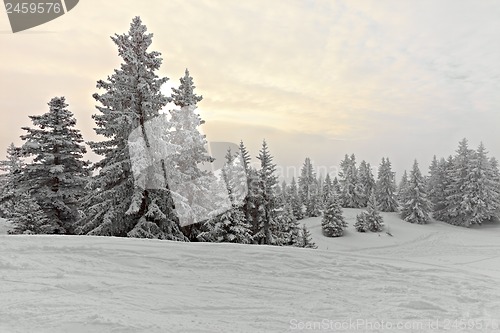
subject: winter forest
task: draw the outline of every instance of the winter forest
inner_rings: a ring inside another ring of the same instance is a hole
[[[128,33],[111,36],[121,59],[120,68],[109,68],[110,77],[97,80],[96,92],[92,95],[96,103],[96,113],[92,115],[100,141],[86,142],[79,131],[68,100],[62,95],[49,100],[47,113],[31,116],[25,127],[21,146],[10,145],[2,162],[0,209],[1,216],[12,222],[11,234],[56,234],[130,237],[195,242],[219,242],[316,248],[309,231],[301,220],[310,217],[321,217],[324,237],[341,237],[347,225],[343,208],[364,208],[356,217],[355,228],[360,233],[386,232],[381,212],[396,212],[404,222],[427,225],[432,219],[463,227],[500,221],[500,174],[498,162],[482,143],[477,147],[470,147],[466,138],[459,142],[456,151],[447,157],[434,157],[430,166],[421,166],[416,160],[400,178],[392,171],[390,157],[382,157],[380,163],[375,167],[347,152],[336,174],[317,175],[312,161],[305,157],[299,178],[280,181],[273,158],[272,143],[263,139],[260,151],[250,153],[242,140],[237,151],[227,150],[223,170],[213,171],[206,167],[215,161],[206,148],[207,140],[200,130],[204,122],[196,107],[204,100],[195,90],[195,81],[187,69],[170,96],[163,95],[159,89],[169,78],[161,76],[161,52],[150,50],[152,36],[138,16],[132,20]],[[84,160],[84,155],[89,149],[102,158],[94,163]],[[161,111],[171,102],[177,106],[166,113]]]

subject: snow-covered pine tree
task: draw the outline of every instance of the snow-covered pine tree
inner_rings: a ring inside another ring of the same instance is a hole
[[[278,238],[280,241],[277,245],[297,246],[301,241],[300,234],[300,227],[299,223],[293,214],[291,206],[289,203],[285,203],[277,212],[277,216],[276,218],[278,222],[279,228],[278,227],[279,233]]]
[[[301,170],[301,174],[298,179],[298,189],[299,195],[302,201],[305,206],[305,216],[307,217],[316,216],[317,210],[315,199],[315,197],[317,190],[317,181],[316,177],[310,158],[306,158],[303,165]]]
[[[276,195],[275,191],[277,183],[277,178],[275,174],[276,165],[272,162],[273,158],[270,153],[265,139],[257,157],[260,161],[260,168],[258,171],[259,180],[258,193],[258,202],[259,212],[258,221],[259,223],[257,233],[254,235],[254,239],[260,244],[274,245],[283,243],[281,238],[280,240],[279,227],[280,227],[276,217],[277,209],[280,209],[276,205]]]
[[[375,194],[373,189],[367,204],[367,210],[362,212],[356,216],[356,221],[354,225],[355,229],[359,232],[365,232],[369,231],[376,232],[380,232],[384,226],[383,219],[379,212]]]
[[[379,212],[378,205],[374,191],[372,191],[371,195],[370,193],[369,199],[367,205],[367,213],[366,217],[368,230],[373,232],[377,232],[381,231],[384,225],[382,216],[381,216]]]
[[[348,226],[343,216],[342,208],[339,200],[338,195],[333,195],[326,207],[322,220],[322,227],[323,235],[330,237],[337,237],[342,236],[344,232],[344,228]]]
[[[96,93],[92,96],[101,104],[96,107],[99,113],[92,116],[98,126],[94,129],[98,135],[104,136],[107,140],[89,142],[91,149],[103,158],[92,166],[96,172],[89,184],[91,192],[85,202],[85,217],[81,222],[80,232],[96,235],[131,236],[177,240],[186,240],[179,227],[177,218],[173,212],[173,204],[167,188],[163,189],[146,189],[135,184],[129,145],[128,141],[133,131],[138,130],[140,139],[145,142],[148,149],[154,140],[148,136],[147,123],[159,116],[159,111],[171,100],[161,93],[160,88],[169,78],[158,78],[156,72],[163,62],[158,51],[147,51],[152,42],[152,34],[147,33],[147,29],[139,17],[134,17],[127,34],[111,36],[112,41],[117,45],[119,54],[123,62],[106,81],[100,79],[97,83],[97,88],[106,90],[101,94]],[[148,172],[149,182],[154,181]],[[165,133],[153,133],[160,136]],[[163,183],[168,183],[166,179],[162,179]],[[144,155],[149,155],[147,148]]]
[[[454,162],[452,156],[449,156],[446,161],[443,157],[439,161],[436,169],[435,182],[434,186],[430,188],[430,198],[432,198],[431,204],[432,206],[432,214],[435,219],[442,221],[446,221],[449,219],[448,210],[449,204],[448,197],[450,193],[452,178],[451,176],[453,171]]]
[[[471,168],[468,180],[465,189],[465,193],[469,194],[471,198],[472,210],[471,224],[481,224],[486,221],[490,221],[495,218],[499,206],[500,206],[498,185],[495,178],[495,171],[492,166],[483,143],[481,142],[478,148],[473,154],[471,160]]]
[[[333,193],[337,193],[335,194],[340,195],[342,190],[341,187],[340,183],[337,177],[335,177],[332,182]]]
[[[350,157],[346,154],[344,159],[340,165],[341,170],[339,174],[340,178],[340,183],[341,187],[340,198],[342,207],[347,208],[357,208],[362,207],[365,201],[364,194],[364,189],[361,183],[358,175],[358,171],[356,165],[355,155],[353,153]]]
[[[312,237],[310,233],[305,224],[303,224],[300,236],[301,236],[301,240],[298,244],[297,246],[305,248],[308,248],[317,249],[317,245],[313,242]]]
[[[203,231],[198,235],[198,239],[205,241],[226,242],[249,244],[253,241],[250,226],[247,222],[242,207],[243,203],[241,200],[246,194],[246,180],[244,167],[238,153],[236,158],[229,148],[226,157],[226,162],[222,170],[223,179],[231,204],[231,209],[225,211],[221,214],[209,219],[204,225]]]
[[[370,163],[363,160],[359,165],[358,172],[359,182],[363,190],[363,194],[360,207],[366,207],[371,193],[375,188],[375,181],[374,176],[372,172]]]
[[[473,223],[473,208],[474,204],[473,199],[473,195],[470,191],[471,185],[472,162],[474,151],[468,147],[468,141],[464,138],[460,143],[453,161],[453,168],[451,171],[451,182],[447,189],[447,214],[445,222],[455,225],[468,227]]]
[[[367,217],[367,213],[366,211],[362,211],[362,212],[356,215],[356,221],[354,225],[354,228],[359,232],[365,232],[369,231]]]
[[[293,176],[289,189],[289,193],[288,195],[290,199],[290,203],[294,217],[298,220],[300,220],[304,218],[303,209],[303,203],[302,203],[300,195],[298,193],[298,189],[297,184],[294,177]]]
[[[494,157],[490,157],[490,164],[492,172],[493,185],[496,190],[497,195],[496,196],[496,207],[494,215],[494,220],[499,221],[500,219],[500,172],[498,160]]]
[[[215,212],[218,203],[214,202],[211,193],[218,190],[212,185],[215,181],[213,174],[200,168],[200,164],[211,163],[215,160],[208,154],[206,136],[200,132],[199,128],[204,122],[196,111],[196,103],[203,98],[194,93],[193,79],[189,76],[189,72],[187,69],[184,78],[180,78],[181,86],[177,89],[173,88],[172,100],[180,109],[170,110],[170,122],[173,130],[168,133],[169,143],[181,148],[166,158],[167,171],[169,182],[169,187],[176,203],[175,213],[180,219],[183,233],[192,241],[197,240],[202,226],[199,222]]]
[[[382,161],[379,167],[378,172],[376,187],[376,198],[379,205],[380,211],[385,212],[394,212],[398,209],[398,204],[395,195],[396,188],[395,184],[394,173],[391,168],[391,164],[388,158],[382,158]]]
[[[190,75],[189,70],[186,68],[184,77],[180,78],[180,84],[179,88],[172,87],[173,94],[172,95],[172,100],[174,104],[181,108],[184,107],[195,105],[203,99],[202,95],[197,95],[193,92],[196,87],[194,84],[193,79]],[[202,119],[201,124],[204,123]]]
[[[21,148],[23,156],[32,160],[31,162],[26,164],[19,175],[16,185],[24,192],[29,192],[30,195],[40,207],[52,225],[54,233],[74,234],[77,222],[80,217],[79,210],[80,206],[79,201],[84,193],[84,187],[88,178],[87,162],[82,159],[86,151],[80,131],[74,128],[77,121],[69,110],[64,97],[55,97],[49,101],[49,112],[39,116],[29,116],[36,128],[22,127],[28,133],[20,137],[25,142]]]
[[[0,215],[7,218],[14,202],[16,201],[19,194],[18,186],[19,178],[22,172],[24,165],[22,157],[22,152],[20,147],[16,147],[12,142],[7,149],[7,159],[0,162],[0,171],[4,172],[1,176],[0,203]]]
[[[405,196],[405,200],[402,204],[400,215],[402,219],[410,223],[425,224],[430,221],[431,204],[427,197],[426,188],[424,180],[419,169],[417,161],[415,160],[408,182],[408,187]]]
[[[329,174],[327,173],[323,184],[322,197],[322,201],[323,207],[325,207],[327,202],[329,202],[329,200],[333,194],[334,190],[333,188],[333,184]]]
[[[8,230],[10,234],[34,234],[53,233],[53,224],[46,216],[46,214],[28,192],[18,194],[14,202],[10,211],[9,219],[12,223],[14,227],[12,230]]]
[[[401,206],[405,203],[406,199],[406,195],[408,190],[409,181],[408,179],[408,175],[406,170],[404,170],[401,180],[399,184],[397,192],[397,196],[396,196],[400,206]]]

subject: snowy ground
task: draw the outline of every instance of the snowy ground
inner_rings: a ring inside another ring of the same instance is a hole
[[[42,236],[0,236],[0,332],[309,332],[313,331],[362,332],[500,332],[500,227],[493,226],[467,230],[439,223],[421,226],[403,222],[393,214],[384,214],[386,224],[394,237],[381,233],[358,234],[352,228],[355,214],[360,211],[345,209],[350,226],[344,238],[328,239],[321,236],[319,217],[306,221],[320,250],[222,244],[180,243],[150,240],[90,237]]]

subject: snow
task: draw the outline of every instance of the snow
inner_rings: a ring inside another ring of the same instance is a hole
[[[416,225],[400,220],[395,213],[383,213],[385,228],[381,233],[357,233],[353,227],[358,209],[343,209],[349,226],[341,238],[328,238],[321,236],[321,217],[304,220],[319,250],[235,244],[186,243],[154,240],[79,236],[0,235],[0,332],[298,332],[321,328],[346,327],[335,331],[406,332],[460,331],[455,325],[473,325],[472,329],[463,329],[464,332],[494,332],[500,328],[500,225],[490,225],[467,229],[436,222],[425,225]],[[414,325],[412,330],[387,329],[389,323],[396,325]],[[389,228],[394,238],[384,232]]]

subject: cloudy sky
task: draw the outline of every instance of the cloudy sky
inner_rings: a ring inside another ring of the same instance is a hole
[[[265,137],[279,166],[300,166],[305,157],[310,157],[317,166],[332,170],[347,152],[378,166],[382,156],[389,156],[399,176],[417,157],[424,173],[433,155],[446,156],[453,153],[460,138],[467,137],[474,148],[482,141],[493,156],[500,157],[500,1],[419,0],[413,1],[385,0],[381,1],[247,0],[188,1],[84,0],[64,16],[28,31],[12,34],[5,10],[0,12],[0,107],[4,121],[0,122],[0,150],[3,156],[9,143],[20,144],[21,127],[31,125],[28,116],[48,112],[47,102],[54,96],[66,96],[86,140],[96,140],[91,115],[96,112],[92,93],[97,92],[96,81],[107,77],[120,63],[116,48],[108,36],[126,32],[133,17],[139,15],[154,37],[151,49],[161,52],[164,61],[159,74],[170,78],[171,84],[176,85],[187,66],[204,101],[199,104],[201,116],[207,121],[203,130],[209,141],[245,142],[254,157]]]

